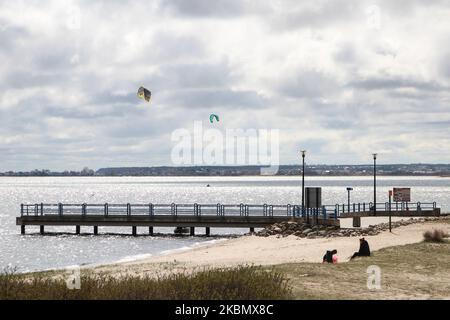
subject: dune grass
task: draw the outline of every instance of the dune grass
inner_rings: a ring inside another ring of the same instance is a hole
[[[429,230],[425,231],[423,235],[424,237],[424,241],[429,242],[433,242],[437,243],[444,242],[447,240],[444,238],[448,238],[449,236],[449,234],[443,230],[439,229],[432,229],[434,230]]]
[[[117,278],[104,274],[88,274],[81,273],[80,289],[69,290],[65,279],[61,277],[51,277],[47,275],[38,273],[22,275],[7,270],[0,275],[0,300],[12,299],[16,300],[27,299],[61,300],[70,299],[102,300],[133,299],[141,300],[176,299],[198,300],[209,299],[217,300],[234,299],[242,300],[255,299],[292,299],[291,290],[285,278],[281,273],[252,266],[242,266],[233,268],[206,270],[193,274],[172,274],[161,278],[148,277],[126,276]]]

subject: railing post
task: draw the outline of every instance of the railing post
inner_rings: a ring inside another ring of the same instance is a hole
[[[247,205],[245,205],[245,212],[246,216],[249,216],[249,206]]]
[[[310,222],[310,218],[309,220],[310,216],[309,218],[310,211],[309,208],[306,208],[306,220],[309,225]],[[302,209],[305,210],[305,208]]]
[[[225,216],[225,205],[221,205],[221,215],[224,216]]]
[[[358,212],[361,212],[360,203],[358,203]]]
[[[129,203],[127,203],[127,216],[131,216],[131,204]]]
[[[86,215],[87,211],[86,207],[87,209],[87,204],[85,203],[83,204],[82,205],[82,215]]]
[[[220,216],[220,203],[217,203],[216,208],[216,215]]]
[[[289,204],[288,203],[286,209],[287,207],[287,216],[290,216],[291,210],[291,205]],[[292,211],[292,216],[295,216],[295,212]]]
[[[154,208],[152,203],[150,203],[149,206],[149,215],[152,216],[154,215]]]
[[[41,216],[43,216],[44,212],[44,205],[42,202],[40,205]]]
[[[38,204],[35,204],[34,209],[34,215],[37,216],[38,216]]]
[[[171,205],[171,213],[172,215],[176,215],[175,206],[175,205],[173,202]]]
[[[25,205],[21,204],[21,216],[23,216],[24,212],[24,206]]]
[[[109,211],[108,203],[105,203],[104,206],[104,216],[107,217],[109,213],[108,211]]]
[[[58,212],[61,217],[63,214],[63,205],[64,204],[60,203],[58,205]]]
[[[263,216],[267,216],[267,204],[263,204]]]
[[[240,206],[240,216],[243,216],[244,212],[244,204],[241,203]]]
[[[198,204],[196,203],[194,203],[194,215],[197,216],[198,216]]]
[[[322,214],[325,220],[327,219],[327,214],[325,206],[322,206]]]
[[[336,207],[335,206],[334,213],[335,213],[334,216],[334,220],[337,220],[337,217],[338,215]]]
[[[273,216],[273,205],[270,205],[269,208],[269,214],[272,218]]]

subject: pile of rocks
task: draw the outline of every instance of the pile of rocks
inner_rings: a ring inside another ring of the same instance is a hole
[[[311,239],[318,238],[341,237],[371,236],[376,235],[386,230],[389,230],[389,223],[383,223],[375,225],[371,225],[366,228],[340,228],[336,226],[314,225],[315,226],[309,225],[303,222],[287,221],[274,224],[254,234],[258,236],[266,237],[275,235],[279,237],[284,237],[292,235],[302,238],[307,238]],[[441,218],[433,217],[428,217],[426,218],[411,219],[392,222],[392,228],[396,228],[415,223],[422,223],[426,221],[433,221]]]

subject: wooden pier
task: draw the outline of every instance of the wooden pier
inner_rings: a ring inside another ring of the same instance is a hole
[[[41,234],[45,234],[45,226],[74,226],[75,234],[80,234],[82,226],[92,228],[94,234],[98,234],[98,227],[131,227],[131,235],[137,235],[137,227],[146,227],[149,235],[153,235],[153,227],[188,227],[191,235],[195,235],[195,228],[205,228],[205,234],[210,236],[210,228],[249,228],[251,233],[256,228],[262,228],[272,224],[288,220],[305,222],[311,224],[318,224],[340,226],[339,218],[354,218],[354,225],[361,216],[400,216],[411,217],[440,215],[440,210],[435,203],[420,203],[392,204],[389,210],[385,203],[377,203],[375,213],[371,203],[347,205],[328,205],[317,208],[302,208],[298,205],[272,205],[266,204],[260,205],[238,204],[156,204],[61,204],[21,204],[21,216],[16,218],[16,225],[21,226],[21,233],[25,234],[25,226],[38,226]]]

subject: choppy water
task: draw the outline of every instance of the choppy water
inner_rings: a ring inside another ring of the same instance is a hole
[[[137,228],[143,236],[135,237],[113,234],[118,233],[130,234],[130,228],[99,228],[100,236],[63,234],[48,236],[37,235],[38,227],[27,227],[27,235],[21,237],[19,227],[15,225],[15,218],[19,213],[20,203],[60,202],[81,203],[150,203],[215,203],[292,204],[301,202],[301,181],[299,177],[22,177],[18,178],[0,177],[0,269],[9,266],[16,267],[21,271],[39,270],[64,267],[69,265],[96,264],[135,259],[200,245],[211,240],[215,241],[228,234],[240,234],[248,231],[240,229],[211,229],[211,233],[220,236],[207,239],[202,237],[176,237],[168,236],[154,237],[144,236],[146,228]],[[450,211],[450,178],[428,177],[378,177],[377,190],[377,201],[381,202],[387,199],[388,190],[393,187],[412,187],[412,201],[430,202],[436,201],[443,211]],[[306,186],[322,186],[322,198],[324,204],[346,203],[347,199],[346,186],[353,187],[352,202],[370,202],[373,196],[372,177],[335,177],[331,178],[317,177],[311,178],[307,177]],[[46,227],[46,231],[61,231],[74,232],[73,227]],[[155,232],[171,233],[174,228],[155,228]],[[81,232],[92,232],[91,228],[84,227]],[[201,228],[197,229],[199,233],[205,231]],[[205,188],[208,183],[211,187]]]

